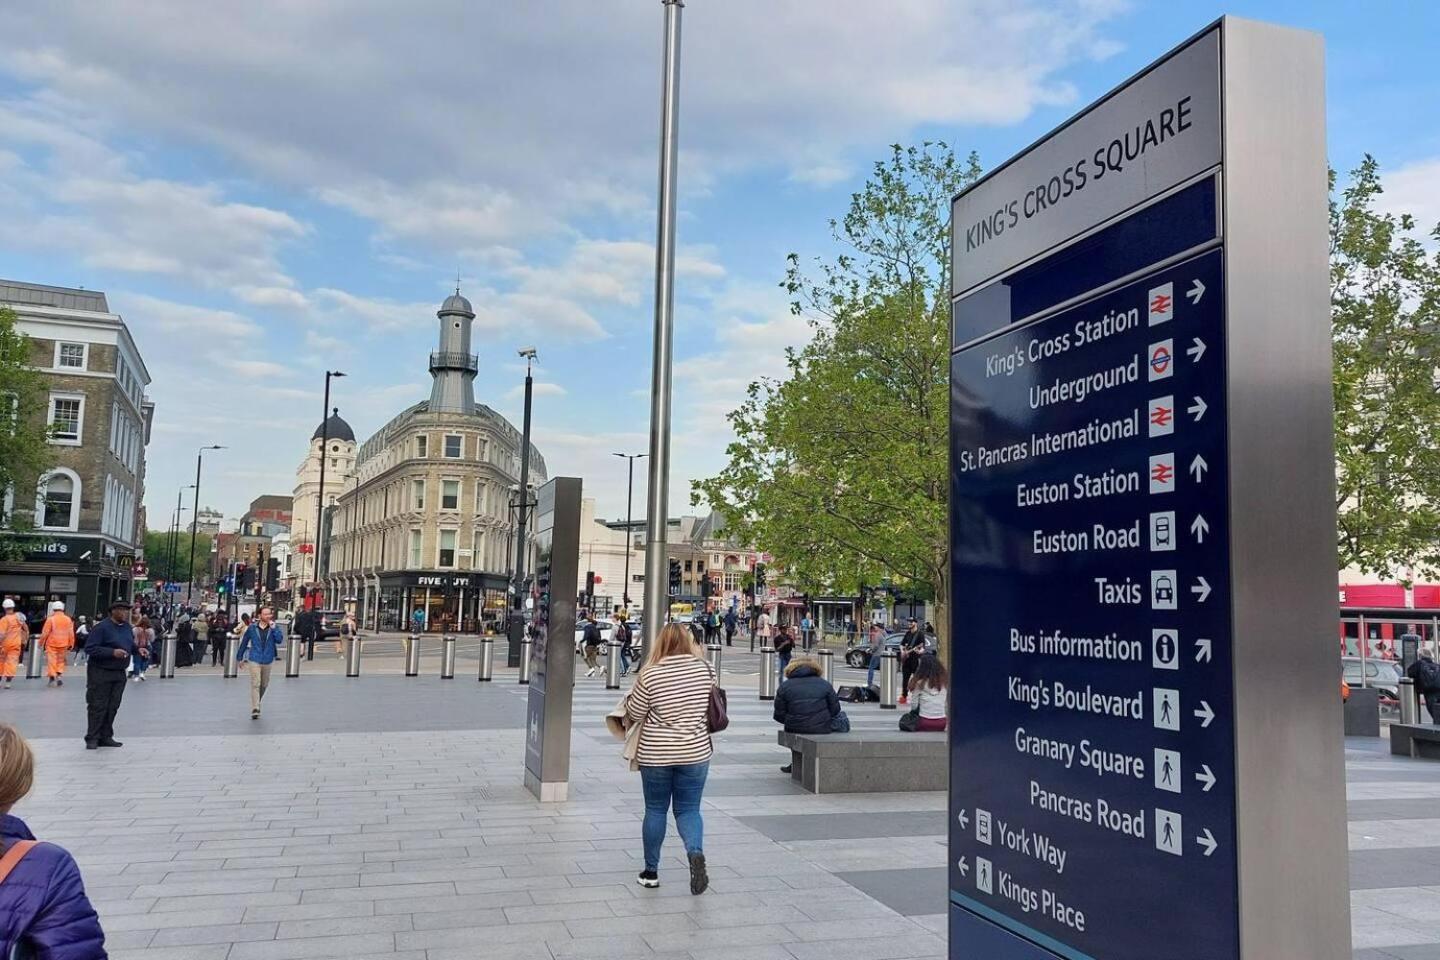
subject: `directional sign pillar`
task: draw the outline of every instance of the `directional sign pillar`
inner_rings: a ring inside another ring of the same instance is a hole
[[[1335,634],[1334,507],[1322,44],[1311,34],[1224,18],[956,197],[953,206],[951,534],[954,633],[968,641],[954,678],[950,837],[950,955],[953,960],[1340,960],[1350,954],[1343,760],[1334,659],[1318,655],[1317,638]]]

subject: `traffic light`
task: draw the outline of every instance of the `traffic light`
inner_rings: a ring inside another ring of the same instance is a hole
[[[272,556],[267,562],[265,589],[273,592],[279,590],[280,574],[280,560]]]
[[[703,576],[701,580],[701,594],[703,599],[709,599],[713,594],[713,584],[709,576]]]
[[[254,571],[251,570],[246,563],[237,563],[235,567],[235,587],[237,592],[248,592],[254,590]]]
[[[216,581],[216,590],[217,594],[222,595],[226,593],[228,588],[226,578],[222,578]]]
[[[595,592],[596,576],[593,571],[588,571],[586,576],[585,605],[587,609],[593,608]]]
[[[752,598],[758,598],[763,597],[765,592],[766,574],[766,568],[764,564],[757,563],[754,568],[752,591]]]
[[[681,592],[681,569],[680,562],[675,559],[669,559],[669,595],[672,597],[678,597]]]

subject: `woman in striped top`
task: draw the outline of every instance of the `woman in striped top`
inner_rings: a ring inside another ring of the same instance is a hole
[[[666,815],[673,803],[676,827],[688,854],[691,894],[702,894],[709,885],[703,849],[703,826],[700,807],[712,749],[707,719],[710,689],[718,682],[685,628],[671,623],[663,628],[625,702],[628,722],[642,724],[636,757],[640,770],[646,810],[642,830],[645,865],[637,880],[642,887],[659,887],[658,866],[666,829]]]

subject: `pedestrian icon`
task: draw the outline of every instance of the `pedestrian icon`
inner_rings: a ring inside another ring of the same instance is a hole
[[[1180,703],[1178,690],[1165,688],[1154,688],[1153,693],[1153,712],[1152,723],[1155,728],[1173,731],[1178,731],[1180,727]]]
[[[1149,290],[1147,303],[1148,311],[1148,326],[1155,326],[1173,319],[1174,311],[1173,282],[1169,282]]]
[[[1179,670],[1179,653],[1180,645],[1178,631],[1168,628],[1152,629],[1152,666],[1157,669]]]
[[[979,891],[989,894],[993,893],[992,870],[992,862],[985,858],[976,857],[976,886]]]
[[[1151,572],[1151,607],[1155,610],[1176,610],[1178,605],[1175,589],[1176,577],[1176,570],[1159,570]]]
[[[1157,437],[1173,435],[1175,427],[1175,407],[1173,394],[1149,400],[1149,437],[1153,438]]]
[[[976,837],[979,842],[988,845],[992,845],[992,823],[989,811],[977,808],[976,813]]]
[[[1157,808],[1155,812],[1155,842],[1158,850],[1178,856],[1183,855],[1183,828],[1181,814]]]
[[[1182,770],[1181,757],[1179,752],[1157,748],[1154,751],[1154,785],[1158,789],[1174,793],[1182,793]]]
[[[1148,380],[1152,382],[1168,378],[1173,374],[1173,365],[1174,355],[1173,340],[1167,339],[1150,345],[1148,352]]]
[[[1175,511],[1162,511],[1150,513],[1150,549],[1157,552],[1162,551],[1174,551],[1176,548],[1174,532],[1175,526]]]
[[[1150,493],[1155,494],[1172,492],[1175,488],[1175,470],[1173,453],[1166,453],[1153,456],[1149,458]]]

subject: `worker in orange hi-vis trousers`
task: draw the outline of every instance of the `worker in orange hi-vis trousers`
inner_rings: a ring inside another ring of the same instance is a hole
[[[4,689],[9,689],[14,678],[23,648],[28,635],[28,630],[25,624],[16,613],[14,601],[8,598],[3,601],[3,616],[0,616],[0,676],[3,680]]]
[[[75,644],[75,626],[73,620],[65,613],[63,601],[56,601],[51,604],[51,614],[46,620],[40,636],[40,645],[46,651],[48,684],[63,686],[63,675],[65,671],[67,655]]]

